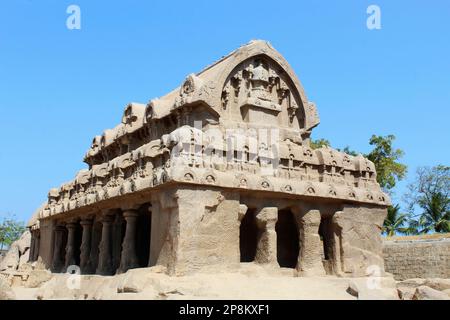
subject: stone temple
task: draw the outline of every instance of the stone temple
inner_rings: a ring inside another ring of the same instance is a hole
[[[296,276],[333,275],[351,277],[366,276],[374,266],[384,273],[380,230],[390,201],[377,182],[374,164],[362,156],[352,156],[328,147],[312,150],[310,143],[311,130],[320,123],[315,104],[309,101],[299,80],[287,62],[267,41],[251,41],[198,73],[188,75],[179,88],[146,104],[131,103],[126,106],[120,124],[94,138],[84,160],[89,168],[79,171],[73,180],[49,191],[48,200],[33,216],[28,225],[32,233],[30,261],[40,261],[53,272],[64,272],[72,265],[79,266],[82,274],[114,275],[135,268],[161,266],[171,275],[180,275],[209,270],[222,270],[238,268],[244,263],[253,263],[281,271],[290,268]]]

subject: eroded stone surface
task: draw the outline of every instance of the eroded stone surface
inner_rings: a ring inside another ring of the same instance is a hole
[[[419,286],[416,290],[412,298],[412,300],[450,300],[449,296],[445,293],[438,290],[433,289],[427,286]]]
[[[450,292],[450,279],[434,278],[426,279],[418,278],[414,278],[397,282],[397,286],[399,297],[403,300],[414,300],[441,299]]]
[[[15,300],[16,298],[16,297],[13,291],[7,282],[7,281],[0,277],[0,300]]]
[[[154,300],[195,299],[326,299],[351,300],[356,299],[345,291],[348,284],[348,279],[333,277],[302,277],[292,278],[274,274],[269,270],[257,264],[242,265],[247,271],[201,274],[176,277],[171,277],[163,273],[152,272],[148,269],[134,269],[114,277],[90,276],[82,276],[79,289],[67,289],[66,283],[68,275],[55,275],[53,279],[45,284],[35,292],[35,297],[39,299],[62,299],[99,300],[122,299],[150,299]]]

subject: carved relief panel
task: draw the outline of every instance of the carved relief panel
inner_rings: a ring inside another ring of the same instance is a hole
[[[301,105],[301,101],[296,90],[288,76],[275,62],[263,56],[256,56],[244,62],[237,67],[228,78],[224,86],[222,93],[221,106],[226,115],[232,120],[265,125],[288,127],[295,129],[301,129],[303,114],[299,109]]]

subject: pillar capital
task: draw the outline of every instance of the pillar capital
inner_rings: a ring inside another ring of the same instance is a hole
[[[109,210],[102,210],[101,213],[101,219],[100,219],[103,224],[106,223],[112,223],[114,220],[114,214],[112,210],[108,209]]]
[[[136,217],[140,214],[139,213],[137,210],[133,209],[127,209],[123,211],[123,216],[125,219],[131,217]]]
[[[262,226],[263,226],[269,223],[274,225],[277,222],[278,218],[278,208],[276,207],[264,207],[259,209],[259,212],[257,212],[256,217],[257,223]]]
[[[305,225],[313,227],[319,227],[321,220],[321,215],[320,210],[314,209],[309,209],[309,210],[302,212],[302,213],[299,217],[299,222]]]
[[[83,217],[82,217],[80,221],[80,224],[83,226],[89,226],[93,224],[94,217],[91,215]]]
[[[65,223],[59,222],[55,227],[55,231],[57,232],[61,232],[66,230],[66,226]]]
[[[241,221],[244,217],[248,210],[248,209],[247,205],[243,204],[240,204],[239,207],[238,216],[238,220]]]
[[[78,226],[79,220],[76,218],[72,218],[67,221],[65,226],[69,229],[76,228],[77,224]]]
[[[141,204],[131,203],[126,203],[122,204],[120,208],[122,211],[137,210],[140,208]]]

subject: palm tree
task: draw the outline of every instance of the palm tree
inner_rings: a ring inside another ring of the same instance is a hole
[[[408,221],[408,214],[400,214],[400,207],[398,203],[397,205],[388,207],[388,213],[383,225],[383,233],[390,237],[395,235],[397,233],[403,233],[405,234],[412,233],[412,230],[408,227],[403,227]]]
[[[438,232],[450,232],[450,198],[440,192],[431,193],[430,197],[422,197],[418,202],[418,204],[423,210],[418,219],[416,225],[420,229],[419,233],[427,233],[431,231]]]
[[[412,218],[409,226],[417,228],[417,233],[440,232],[450,232],[450,166],[438,165],[433,167],[418,167],[415,181],[408,185],[409,192],[405,193],[405,199],[409,209]]]

